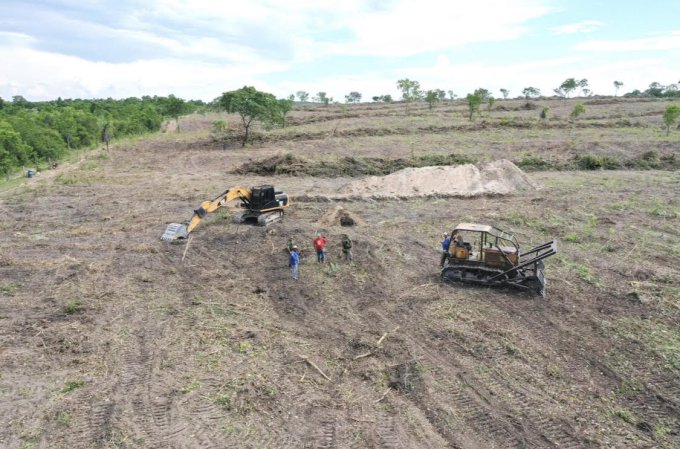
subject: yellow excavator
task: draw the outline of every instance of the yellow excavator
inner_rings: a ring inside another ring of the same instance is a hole
[[[168,241],[187,238],[188,236],[207,214],[214,212],[234,200],[240,200],[240,204],[244,211],[234,217],[236,222],[264,226],[279,220],[284,215],[284,210],[290,206],[289,196],[281,191],[276,191],[272,185],[262,185],[250,188],[236,187],[227,189],[212,200],[202,202],[199,208],[195,210],[193,215],[188,224],[174,223],[169,224],[161,237],[161,240]]]

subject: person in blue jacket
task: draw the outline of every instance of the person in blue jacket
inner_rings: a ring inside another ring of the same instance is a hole
[[[291,268],[291,275],[293,280],[298,280],[298,270],[299,260],[298,247],[295,245],[293,245],[290,251],[289,260],[289,265]]]
[[[442,253],[440,265],[443,267],[448,257],[449,253],[449,249],[452,241],[451,236],[445,233],[443,234],[442,247]]]

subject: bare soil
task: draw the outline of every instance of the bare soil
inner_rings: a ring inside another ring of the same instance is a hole
[[[658,170],[534,171],[527,177],[540,188],[493,196],[328,200],[356,178],[231,173],[243,164],[290,152],[313,163],[332,157],[408,158],[415,152],[474,155],[481,161],[514,160],[530,149],[545,159],[561,159],[586,149],[633,158],[651,150],[680,158],[680,132],[666,138],[657,128],[557,128],[519,133],[494,126],[465,131],[464,135],[416,131],[464,111],[457,105],[404,112],[404,104],[357,108],[310,108],[294,112],[289,133],[326,132],[328,122],[339,128],[408,126],[416,132],[387,138],[361,134],[227,147],[209,135],[212,116],[180,119],[181,133],[167,133],[87,153],[83,160],[0,193],[0,448],[23,448],[675,448],[680,446],[680,233],[679,172]],[[487,223],[514,232],[524,248],[556,238],[560,253],[547,261],[548,297],[542,300],[512,291],[441,284],[439,277],[439,237],[459,222]],[[271,183],[290,194],[293,205],[282,221],[266,228],[232,224],[227,210],[207,217],[187,241],[172,244],[158,240],[167,223],[188,220],[195,206],[230,186]],[[585,106],[606,123],[618,115],[655,124],[660,117],[642,114],[663,109],[662,103],[615,101]],[[303,249],[299,281],[291,280],[285,247],[289,236]],[[328,263],[317,264],[310,241],[320,231],[330,240]],[[517,119],[537,111],[516,109],[520,102],[500,102],[507,110],[492,113],[488,120]],[[354,242],[354,262],[343,262],[339,238],[346,232]],[[343,213],[357,219],[356,226],[337,225]]]

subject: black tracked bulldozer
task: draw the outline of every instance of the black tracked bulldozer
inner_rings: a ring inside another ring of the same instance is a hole
[[[468,223],[461,223],[451,232],[451,242],[441,273],[442,281],[454,283],[459,282],[490,286],[511,287],[523,290],[536,295],[545,296],[546,286],[544,259],[558,253],[555,240],[537,246],[526,251],[521,251],[516,239],[513,235],[492,226]]]

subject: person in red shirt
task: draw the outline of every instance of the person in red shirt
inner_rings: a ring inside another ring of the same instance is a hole
[[[325,248],[327,243],[327,239],[320,234],[317,234],[316,238],[313,241],[313,245],[316,251],[317,255],[317,261],[322,264],[325,260],[325,254],[326,250]]]

